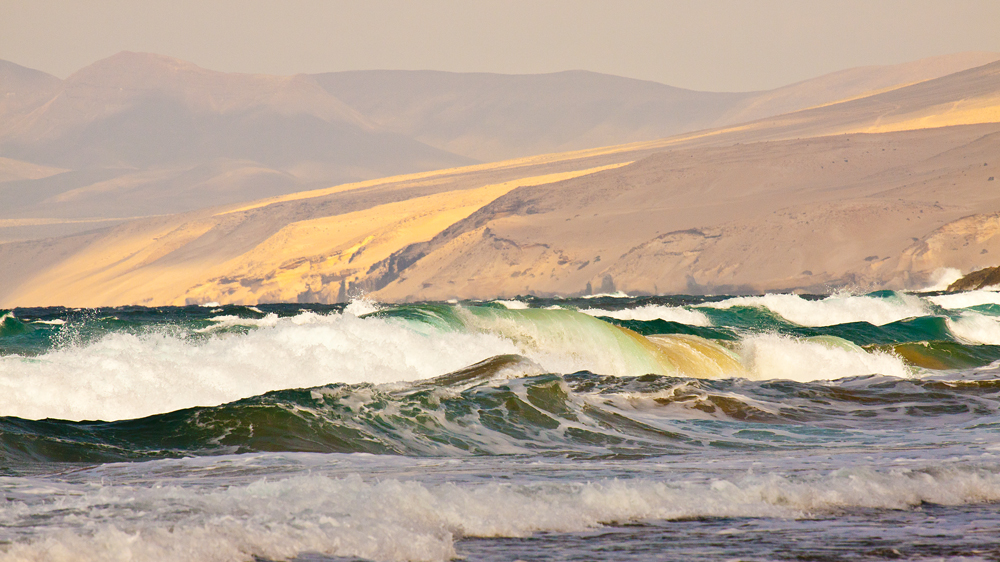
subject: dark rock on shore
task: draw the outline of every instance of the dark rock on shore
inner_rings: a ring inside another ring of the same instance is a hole
[[[982,289],[982,288],[996,285],[1000,285],[1000,266],[987,268],[972,272],[951,284],[947,289],[948,292],[953,292]]]

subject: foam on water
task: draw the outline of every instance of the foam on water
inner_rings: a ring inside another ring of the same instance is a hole
[[[567,373],[583,370],[614,376],[634,376],[651,373],[660,374],[676,374],[676,367],[657,345],[636,333],[572,310],[527,309],[517,310],[486,308],[459,308],[459,316],[469,330],[497,335],[514,343],[522,354],[535,361],[550,372]]]
[[[950,332],[960,340],[973,344],[1000,345],[1000,323],[993,317],[971,312],[964,312],[959,317],[946,319],[946,323]]]
[[[1000,475],[996,466],[952,466],[946,463],[916,468],[849,467],[801,475],[773,473],[710,479],[670,476],[659,479],[461,483],[430,483],[391,478],[373,482],[357,476],[337,477],[313,474],[223,486],[179,486],[158,478],[153,485],[69,484],[6,479],[2,484],[10,499],[0,505],[0,525],[9,532],[0,560],[24,562],[129,560],[136,562],[170,560],[249,561],[255,558],[286,559],[305,552],[388,561],[443,561],[456,557],[455,540],[465,537],[524,537],[538,532],[561,533],[583,531],[610,522],[621,523],[699,518],[742,517],[806,518],[859,509],[908,509],[927,503],[942,505],[966,505],[1000,501]]]
[[[711,321],[703,312],[684,308],[650,304],[635,308],[628,308],[620,310],[606,310],[594,308],[580,310],[580,312],[597,317],[608,317],[623,320],[651,321],[657,319],[666,321],[682,323],[687,325],[707,327],[712,325]]]
[[[513,310],[521,310],[529,308],[528,304],[517,300],[495,300],[494,302],[502,305],[508,309]]]
[[[828,326],[853,322],[866,322],[879,326],[909,318],[927,315],[929,310],[918,297],[902,294],[896,294],[887,298],[869,296],[835,295],[819,300],[807,300],[797,295],[787,294],[769,294],[764,296],[748,297],[737,297],[714,303],[707,303],[698,306],[722,309],[738,306],[761,307],[767,308],[789,321],[801,326],[814,327]]]
[[[351,300],[344,311],[345,313],[360,317],[366,314],[370,314],[376,312],[382,308],[377,302],[366,297],[360,297]]]
[[[899,357],[883,352],[868,352],[844,340],[830,337],[826,338],[800,339],[774,334],[763,334],[748,337],[741,342],[739,352],[744,366],[750,374],[750,378],[761,380],[770,379],[785,379],[803,382],[838,379],[846,377],[879,374],[907,378],[911,373]]]
[[[690,335],[643,336],[574,310],[516,309],[459,306],[439,310],[414,308],[435,322],[403,317],[357,317],[377,306],[353,303],[343,314],[322,315],[307,311],[288,318],[271,313],[256,319],[228,315],[212,317],[214,324],[202,338],[168,327],[136,333],[112,332],[92,341],[71,343],[34,357],[0,356],[0,415],[35,418],[120,420],[200,406],[214,406],[276,390],[315,387],[338,383],[391,383],[426,379],[455,371],[497,355],[516,354],[528,358],[533,372],[570,373],[581,371],[624,377],[649,374],[682,375],[699,378],[744,377],[759,379],[823,380],[875,373],[903,377],[910,373],[899,358],[880,352],[868,352],[837,338],[805,340],[775,335],[746,335],[735,355],[715,342]],[[1000,324],[979,315],[957,320],[950,325],[958,337],[984,343],[1000,339]],[[253,328],[245,333],[224,330],[235,325]]]
[[[945,309],[960,309],[989,304],[1000,305],[1000,292],[993,290],[978,290],[974,291],[962,292],[927,297],[927,300]]]
[[[374,318],[359,319],[352,313],[325,315],[305,313],[291,318],[277,318],[270,315],[260,320],[226,319],[222,322],[253,323],[261,327],[246,334],[222,334],[200,341],[165,330],[141,334],[111,333],[91,343],[70,345],[33,358],[0,356],[0,411],[2,415],[37,419],[47,417],[76,420],[89,419],[128,419],[200,405],[217,405],[274,390],[319,386],[334,383],[381,383],[423,379],[443,374],[496,355],[518,352],[509,341],[484,333],[418,332],[401,323]]]
[[[961,270],[954,268],[939,268],[933,272],[932,277],[931,284],[923,289],[922,292],[943,291],[947,289],[951,284],[963,277]]]
[[[31,323],[40,324],[58,326],[65,325],[66,321],[63,319],[56,319],[52,320],[36,320]]]

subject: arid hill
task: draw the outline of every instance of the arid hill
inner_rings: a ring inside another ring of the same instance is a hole
[[[657,139],[679,133],[740,123],[931,79],[1000,58],[997,53],[963,53],[892,66],[851,69],[767,92],[735,93],[696,92],[648,82],[584,72],[524,76],[379,71],[284,77],[213,72],[166,56],[125,52],[92,64],[64,80],[8,63],[0,64],[0,232],[0,242],[60,236],[115,225],[131,218],[175,213],[357,181],[522,156]]]
[[[224,73],[205,70],[190,63],[156,55],[125,52],[92,64],[63,81],[35,80],[37,87],[19,86],[18,99],[33,93],[35,106],[23,105],[0,114],[0,154],[11,178],[0,191],[2,219],[59,218],[65,219],[114,218],[164,214],[252,199],[354,180],[468,164],[474,160],[448,153],[375,126],[304,76],[283,77]],[[41,167],[53,173],[17,174],[30,165]]]
[[[534,75],[511,75],[422,71],[354,71],[313,75],[320,85],[376,124],[442,149],[488,162],[539,154],[658,139],[687,132],[736,124],[824,105],[937,78],[1000,60],[999,53],[970,52],[929,58],[896,65],[853,68],[768,91],[740,93],[697,92],[656,83],[582,71]]]
[[[337,301],[360,289],[386,300],[489,298],[527,293],[564,295],[614,290],[636,293],[702,293],[926,287],[947,267],[967,271],[993,265],[1000,254],[1000,190],[995,180],[1000,150],[1000,62],[882,93],[741,125],[646,142],[393,177],[280,196],[255,202],[129,222],[110,229],[57,239],[0,245],[0,306],[152,304],[283,301]]]

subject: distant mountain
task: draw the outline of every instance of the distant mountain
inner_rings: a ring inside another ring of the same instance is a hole
[[[744,93],[697,92],[656,83],[582,71],[532,75],[381,70],[340,72],[313,75],[318,84],[378,125],[447,151],[486,161],[656,139],[691,131],[726,126],[823,105],[939,77],[1000,60],[999,53],[970,52],[931,58],[897,65],[863,67],[845,70],[769,91]]]
[[[1000,60],[1000,53],[984,52],[964,52],[953,54],[937,56],[899,64],[857,67],[831,73],[772,90],[758,93],[742,102],[732,111],[723,116],[713,126],[722,126],[745,122],[871,95],[941,77],[988,64]]]
[[[8,123],[13,121],[47,101],[52,97],[61,84],[61,80],[54,76],[9,62],[0,60],[0,123]]]
[[[583,71],[573,71],[534,75],[511,75],[425,71],[355,71],[314,75],[314,79],[328,91],[346,102],[375,123],[439,148],[485,161],[490,161],[659,138],[682,132],[713,126],[720,115],[747,98],[750,94],[697,92],[650,82]]]
[[[891,100],[894,87],[928,87],[928,80],[999,58],[997,53],[964,53],[891,66],[851,69],[766,92],[736,93],[697,92],[650,82],[581,71],[536,75],[461,74],[425,71],[364,71],[285,77],[214,72],[180,60],[152,54],[123,52],[88,66],[64,80],[10,63],[0,65],[0,241],[69,234],[115,223],[106,221],[187,211],[350,182],[487,161],[659,139],[686,132],[701,131],[663,144],[736,142],[797,134],[847,131],[857,127],[906,127]],[[859,98],[815,118],[791,112],[828,105],[843,98]],[[932,108],[933,117],[957,118],[956,108]]]
[[[109,229],[55,239],[0,244],[0,306],[290,302],[335,301],[359,290],[385,301],[510,297],[518,294],[569,295],[618,290],[632,294],[858,290],[926,288],[951,268],[965,271],[995,265],[1000,254],[1000,159],[1000,61],[889,91],[726,128],[699,131],[647,142],[531,157],[295,193],[249,203],[127,222]]]
[[[1000,122],[1000,60],[977,67],[936,78],[841,102],[765,118],[733,126],[678,135],[668,141],[669,145],[682,144],[688,146],[789,139],[848,133],[876,133],[970,124]]]
[[[33,92],[34,107],[22,106],[0,115],[0,155],[10,159],[75,170],[46,180],[22,180],[0,192],[0,206],[7,212],[47,216],[125,216],[178,211],[289,192],[313,186],[459,165],[474,162],[371,125],[359,114],[303,76],[284,77],[223,73],[206,70],[189,63],[157,55],[124,52],[90,65],[63,81],[20,71],[11,73],[18,98]],[[204,185],[206,181],[218,187],[188,194],[184,186]]]

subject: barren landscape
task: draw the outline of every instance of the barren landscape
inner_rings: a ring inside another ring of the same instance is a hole
[[[527,294],[562,296],[621,291],[632,294],[921,289],[956,274],[994,265],[1000,254],[1000,183],[994,182],[1000,149],[1000,62],[985,52],[945,57],[888,68],[851,70],[761,94],[710,94],[586,73],[528,76],[369,72],[283,78],[215,73],[163,57],[125,53],[87,68],[63,82],[26,69],[5,67],[9,101],[3,108],[3,227],[10,242],[0,245],[0,306],[309,302],[337,302],[362,292],[387,301],[489,298]],[[199,143],[171,143],[172,152],[132,142],[122,131],[150,135],[169,129]],[[283,119],[307,129],[283,129],[286,136],[255,135],[254,125]],[[87,88],[111,89],[126,84],[101,107],[87,101]],[[607,104],[598,121],[580,122],[579,107]],[[512,159],[472,165],[475,160],[517,155]],[[209,124],[187,115],[219,115]],[[504,122],[502,127],[481,118],[488,113]],[[360,180],[337,184],[337,173]],[[315,132],[316,123],[337,133]],[[509,100],[503,111],[489,105]]]

